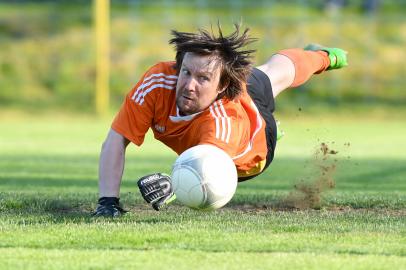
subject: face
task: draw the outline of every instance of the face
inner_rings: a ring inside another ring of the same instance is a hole
[[[219,93],[223,92],[226,89],[219,89],[220,72],[220,68],[213,56],[203,56],[191,53],[186,53],[183,60],[178,79],[176,89],[176,103],[180,111],[181,115],[190,115],[202,111],[210,106],[216,99]]]

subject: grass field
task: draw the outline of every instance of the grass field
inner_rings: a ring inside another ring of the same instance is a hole
[[[44,116],[10,115],[3,113],[0,118],[0,269],[136,269],[255,269],[406,269],[406,162],[405,141],[406,127],[403,117],[385,118],[327,116],[308,116],[299,114],[280,117],[286,136],[279,142],[275,160],[267,172],[256,179],[240,184],[235,196],[229,205],[215,212],[199,212],[187,209],[176,204],[161,212],[155,212],[143,202],[136,187],[136,180],[145,174],[157,171],[169,172],[176,155],[149,137],[141,150],[130,146],[123,180],[121,201],[130,212],[120,219],[94,219],[89,216],[97,200],[97,166],[99,150],[110,121],[80,116]],[[339,153],[333,157],[337,167],[334,176],[335,188],[322,194],[322,202],[319,210],[309,209],[296,210],[283,207],[284,198],[294,190],[293,185],[303,179],[310,181],[317,179],[318,174],[314,152],[323,141]]]

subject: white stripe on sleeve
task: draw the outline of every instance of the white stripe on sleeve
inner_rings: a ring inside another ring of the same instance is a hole
[[[134,93],[132,97],[133,100],[136,100],[137,103],[139,100],[139,95],[138,98],[137,99],[137,95],[138,95],[142,92],[144,88],[150,85],[155,82],[163,82],[169,84],[175,84],[176,82],[177,76],[172,75],[168,75],[164,76],[165,74],[163,73],[159,73],[157,74],[153,74],[143,80],[142,84],[140,85]],[[156,77],[161,77],[159,76],[163,76],[165,77],[150,80],[151,78]]]
[[[213,109],[213,105],[212,104],[209,108],[211,113],[215,120],[216,130],[216,139],[219,139],[219,120]]]

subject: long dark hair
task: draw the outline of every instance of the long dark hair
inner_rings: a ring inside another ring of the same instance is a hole
[[[235,29],[229,36],[224,36],[220,25],[218,22],[218,36],[214,35],[213,30],[209,31],[200,28],[197,33],[180,32],[175,30],[170,31],[174,38],[169,40],[169,44],[174,45],[176,52],[176,67],[179,73],[184,56],[188,52],[194,53],[200,55],[213,55],[218,59],[221,69],[219,88],[222,89],[225,87],[224,95],[231,100],[238,96],[243,90],[252,67],[252,54],[256,50],[241,50],[241,48],[257,40],[248,36],[249,28],[246,28],[241,34],[240,25],[234,23]]]

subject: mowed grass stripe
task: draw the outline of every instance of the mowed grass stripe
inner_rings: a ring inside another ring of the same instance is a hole
[[[255,269],[339,269],[403,269],[406,265],[406,257],[373,255],[337,254],[321,254],[305,252],[298,253],[294,252],[253,253],[241,252],[215,252],[184,250],[114,250],[98,249],[94,250],[56,249],[5,248],[0,248],[0,259],[5,267],[9,269],[174,269],[178,270],[187,269],[242,269],[246,270]]]
[[[167,231],[177,232],[187,230],[201,230],[231,232],[258,232],[283,233],[287,232],[298,233],[304,232],[335,233],[346,233],[350,232],[359,233],[395,233],[402,234],[406,233],[405,211],[356,211],[349,209],[344,213],[333,211],[300,211],[294,212],[274,211],[270,210],[257,213],[253,212],[241,213],[241,210],[232,210],[226,209],[218,213],[195,213],[176,207],[172,207],[165,213],[156,213],[149,210],[135,210],[119,220],[101,219],[95,219],[83,214],[45,213],[38,213],[2,214],[0,222],[2,232],[12,233],[21,230],[23,234],[27,229],[39,230],[56,226],[68,226],[90,228],[96,229],[100,226],[108,226],[113,228],[118,225],[130,230],[134,227],[138,230],[153,230],[161,228]]]
[[[178,209],[161,214],[157,214],[149,210],[130,214],[119,220],[97,219],[52,215],[12,216],[1,223],[0,247],[66,248],[75,248],[138,249],[186,249],[210,251],[282,252],[297,251],[303,252],[395,255],[406,256],[405,244],[406,240],[404,216],[392,213],[367,212],[363,213],[343,213],[311,211],[255,213],[241,213],[225,210],[218,213],[202,213]]]

